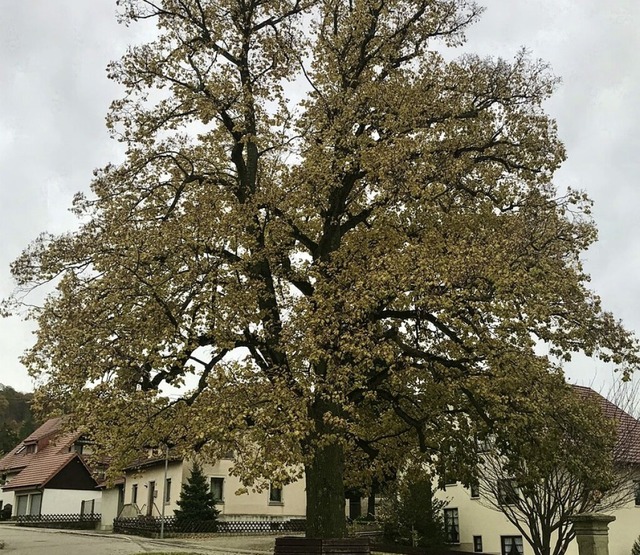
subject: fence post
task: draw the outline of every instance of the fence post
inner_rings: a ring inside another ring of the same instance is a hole
[[[585,513],[583,514],[573,515],[570,519],[572,523],[578,545],[579,555],[609,555],[608,544],[608,527],[609,523],[615,520],[614,516],[596,513]]]

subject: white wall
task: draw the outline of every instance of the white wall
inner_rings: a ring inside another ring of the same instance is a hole
[[[15,506],[15,498],[14,500],[15,495],[13,491],[3,492],[5,491],[0,490],[0,509],[4,507],[7,504],[11,504],[14,508]]]
[[[460,484],[446,486],[445,490],[437,490],[435,497],[448,501],[446,508],[457,508],[458,512],[460,532],[460,545],[456,549],[473,552],[473,536],[482,536],[483,553],[501,553],[501,536],[514,536],[521,535],[517,528],[507,521],[503,514],[483,505],[481,499],[471,498],[469,491]],[[524,540],[524,549],[525,555],[533,555],[530,548]]]
[[[214,477],[224,477],[223,503],[216,506],[220,511],[220,517],[230,519],[247,519],[266,518],[271,519],[304,518],[306,512],[305,479],[283,486],[282,504],[269,503],[269,490],[258,493],[251,491],[237,496],[236,492],[243,487],[238,477],[230,475],[229,470],[234,462],[229,459],[222,459],[214,465],[209,464],[203,465],[203,473],[210,479]]]
[[[11,504],[15,508],[15,491],[5,491],[0,488],[0,501],[3,508],[6,504]],[[12,478],[16,476],[19,472],[8,472],[4,475],[6,475],[6,483],[8,483]]]
[[[460,535],[460,545],[455,548],[465,551],[473,551],[473,536],[482,536],[483,548],[484,553],[501,554],[501,536],[516,536],[522,534],[506,518],[502,513],[483,505],[482,499],[471,498],[469,490],[460,484],[446,486],[445,490],[436,491],[435,497],[449,501],[446,508],[458,508]],[[612,512],[616,519],[609,527],[609,555],[630,555],[632,545],[640,534],[640,507],[636,507],[632,498],[626,507]],[[573,541],[567,551],[567,555],[578,555],[577,543]],[[533,555],[532,549],[523,537],[524,555]]]
[[[98,490],[79,490],[45,489],[43,492],[41,514],[79,514],[81,510],[81,504],[83,500],[88,500],[92,499],[101,500],[101,492]],[[100,512],[100,507],[97,500],[95,512]]]
[[[137,484],[137,498],[136,505],[142,514],[147,514],[147,510],[149,491],[149,482],[154,481],[156,494],[153,501],[152,516],[160,516],[162,513],[162,503],[165,494],[164,485],[164,461],[151,467],[144,468],[137,472],[127,472],[125,484],[125,505],[133,503],[132,496],[133,486]],[[170,500],[165,505],[165,516],[171,516],[177,507],[176,502],[179,498],[184,474],[182,462],[170,462],[167,471],[167,478],[171,480]]]
[[[626,507],[612,512],[612,515],[616,517],[616,521],[609,524],[609,551],[610,555],[630,555],[633,544],[640,535],[640,506],[636,506],[633,500]],[[577,547],[573,553],[567,555],[577,555]]]
[[[112,487],[114,488],[103,489],[101,492],[101,497],[100,510],[101,516],[100,529],[104,531],[111,531],[113,528],[113,520],[118,516],[120,493],[120,487]]]
[[[236,491],[243,487],[237,477],[230,476],[229,470],[233,463],[232,460],[224,459],[214,464],[203,464],[203,472],[210,482],[211,477],[224,477],[223,503],[217,505],[221,518],[254,520],[260,518],[274,519],[301,518],[305,517],[305,484],[303,480],[284,486],[281,505],[269,503],[269,491],[259,493],[253,492],[236,496]],[[160,516],[164,491],[164,464],[160,462],[156,465],[142,469],[136,473],[130,472],[126,474],[125,493],[125,505],[132,504],[132,491],[134,484],[138,486],[137,507],[143,514],[147,513],[148,487],[149,481],[155,481],[157,494],[152,512],[153,516]],[[167,475],[171,480],[171,500],[165,504],[165,516],[171,516],[178,507],[176,502],[179,498],[182,486],[190,476],[191,463],[169,463]]]

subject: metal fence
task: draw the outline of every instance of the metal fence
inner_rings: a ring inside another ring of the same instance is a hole
[[[178,522],[175,517],[165,517],[164,522],[164,537],[172,536],[215,533],[222,534],[236,534],[240,535],[280,533],[287,532],[303,532],[305,528],[305,521],[301,519],[282,521],[228,521],[206,522],[198,521]],[[163,519],[159,517],[149,517],[142,516],[130,518],[114,518],[114,532],[118,533],[151,537],[159,536]]]
[[[25,526],[43,528],[65,529],[94,530],[101,519],[101,514],[94,513],[92,514],[56,514],[34,515],[17,515],[15,522],[17,526]]]

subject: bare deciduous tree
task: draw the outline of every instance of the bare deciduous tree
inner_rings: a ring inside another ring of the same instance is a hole
[[[549,416],[547,426],[522,429],[519,441],[497,441],[483,454],[478,470],[478,484],[483,504],[501,512],[518,529],[537,555],[563,555],[575,536],[570,519],[572,515],[594,511],[607,513],[633,502],[635,491],[635,481],[640,461],[640,423],[619,406],[589,388],[572,386],[570,390],[551,396],[548,403],[541,410]],[[630,406],[629,388],[619,386],[610,393],[623,406]]]

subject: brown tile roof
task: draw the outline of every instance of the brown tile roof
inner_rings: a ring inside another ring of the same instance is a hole
[[[33,461],[25,469],[3,486],[3,490],[7,491],[26,488],[42,488],[73,459],[79,456],[77,453],[68,453],[47,453]]]
[[[141,469],[165,464],[165,455],[160,456],[140,457],[126,467],[124,468],[125,472],[134,472]],[[170,451],[168,459],[168,463],[171,464],[178,462],[182,462],[185,458],[181,455]]]
[[[98,481],[97,488],[100,489],[106,489],[120,485],[124,485],[126,481],[124,477],[120,477],[110,481],[103,479]]]
[[[4,472],[24,468],[36,460],[40,458],[40,454],[51,450],[58,452],[61,450],[67,450],[79,436],[80,434],[76,432],[63,432],[64,419],[61,417],[51,419],[46,422],[8,453],[0,460],[0,472]],[[25,446],[29,444],[36,444],[37,448],[35,453],[29,453]]]
[[[80,432],[67,432],[63,430],[64,418],[55,418],[47,421],[0,460],[0,472],[20,471],[19,473],[10,479],[1,489],[8,490],[29,487],[42,487],[73,459],[79,455],[74,452],[70,452],[70,448],[79,436]],[[34,443],[38,446],[34,453],[28,453],[26,446]]]
[[[62,428],[64,421],[63,417],[56,417],[48,420],[22,441],[27,442],[38,441],[48,437],[59,432]]]
[[[584,386],[572,385],[572,387],[580,396],[591,399],[598,403],[605,417],[613,419],[617,422],[617,437],[614,456],[618,462],[623,463],[640,464],[640,421],[592,389]]]

